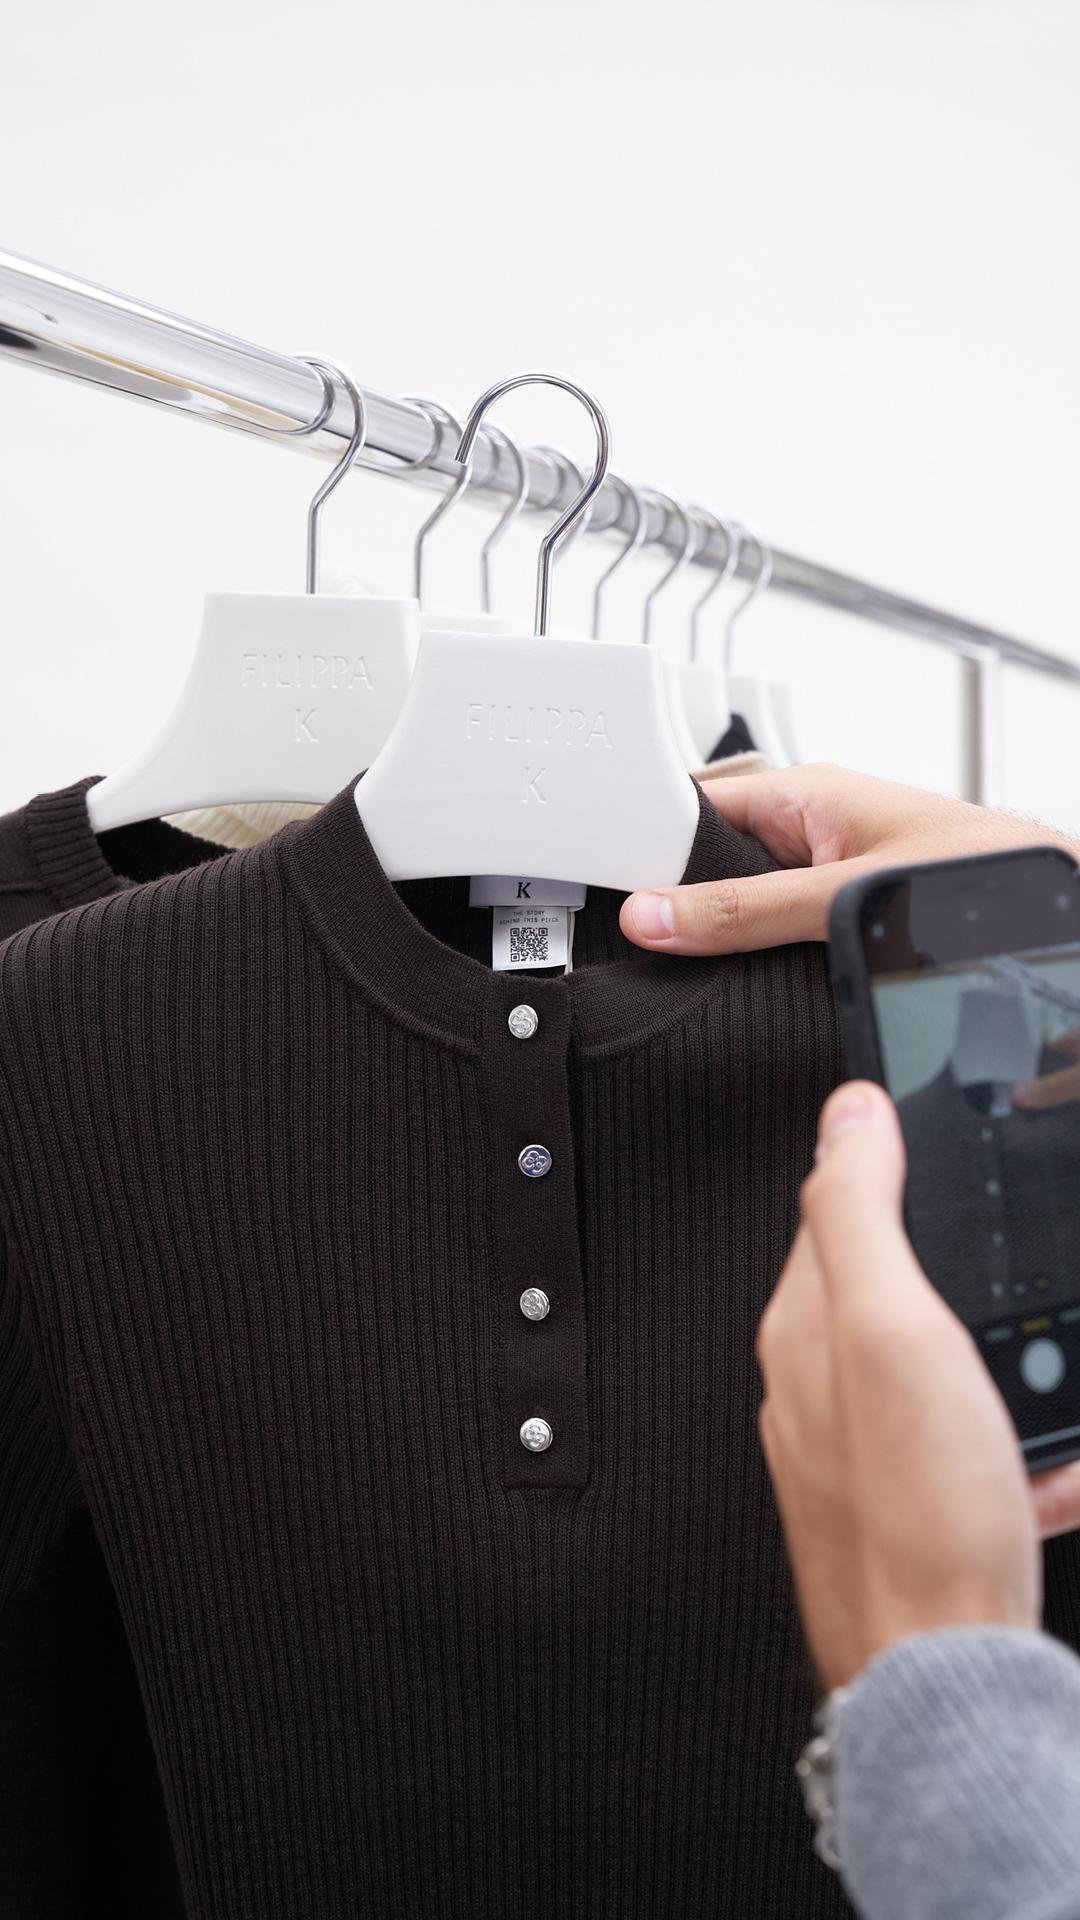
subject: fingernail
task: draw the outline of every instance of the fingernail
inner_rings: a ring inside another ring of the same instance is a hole
[[[863,1094],[852,1089],[848,1089],[834,1096],[827,1104],[823,1112],[819,1131],[818,1150],[822,1151],[841,1135],[866,1123],[870,1114],[869,1104]]]
[[[644,940],[659,940],[670,938],[674,932],[674,914],[669,896],[659,892],[643,891],[632,896],[630,912],[635,928]]]
[[[1013,1087],[1013,1098],[1014,1102],[1023,1103],[1028,1099],[1031,1093],[1031,1083],[1018,1083]]]

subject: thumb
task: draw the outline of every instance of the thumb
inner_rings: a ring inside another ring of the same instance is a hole
[[[903,1141],[895,1107],[883,1090],[870,1082],[852,1082],[838,1089],[827,1102],[821,1118],[816,1166],[802,1192],[802,1213],[818,1255],[830,1302],[840,1310],[863,1299],[881,1300],[884,1283],[916,1278],[928,1289],[903,1227],[902,1202],[906,1165]]]
[[[624,935],[638,945],[658,951],[697,956],[746,952],[773,946],[826,938],[830,905],[839,888],[872,864],[869,860],[853,860],[631,894],[623,904],[619,921]]]
[[[1051,1046],[1054,1053],[1065,1059],[1075,1063],[1080,1063],[1080,1028],[1074,1028],[1053,1040]]]
[[[1031,1489],[1035,1507],[1036,1520],[1041,1537],[1046,1539],[1080,1528],[1080,1461],[1074,1461],[1062,1467],[1046,1471],[1032,1480]]]
[[[1015,1105],[1034,1111],[1050,1109],[1070,1101],[1080,1100],[1080,1066],[1072,1066],[1046,1075],[1034,1081],[1017,1085],[1012,1092]]]

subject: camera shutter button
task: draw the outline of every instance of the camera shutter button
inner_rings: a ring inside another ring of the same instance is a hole
[[[1055,1341],[1041,1338],[1032,1341],[1025,1347],[1020,1359],[1020,1372],[1025,1384],[1034,1392],[1050,1393],[1062,1383],[1066,1368],[1065,1357],[1060,1347]]]

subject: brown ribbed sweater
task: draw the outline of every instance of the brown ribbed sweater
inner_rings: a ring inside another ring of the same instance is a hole
[[[0,1196],[8,1261],[2,1333],[0,1571],[6,1592],[29,1579],[67,1515],[85,1503],[101,1543],[138,1668],[192,1920],[815,1920],[844,1911],[837,1884],[812,1858],[791,1772],[812,1696],[755,1426],[754,1328],[785,1251],[821,1100],[840,1068],[821,951],[799,947],[744,959],[683,962],[630,951],[616,929],[617,898],[594,891],[578,921],[572,977],[491,974],[489,921],[455,881],[389,886],[346,792],[318,817],[251,851],[45,922],[0,948]],[[704,807],[687,877],[760,870],[764,857]],[[516,1156],[533,1141],[552,1153],[546,1178],[524,1178]],[[529,1416],[551,1422],[552,1446],[530,1454],[517,1431]],[[514,1038],[506,1016],[522,1000],[540,1016],[533,1039]],[[549,1317],[527,1321],[517,1302],[529,1284],[549,1293]]]
[[[112,1920],[172,1920],[183,1908],[164,1806],[132,1658],[98,1541],[82,1506],[36,1564],[35,1576],[0,1614],[0,1914],[7,1920],[93,1920],[105,1910]],[[220,849],[157,820],[94,837],[85,805],[89,779],[35,799],[0,819],[0,938],[71,907],[213,858]]]

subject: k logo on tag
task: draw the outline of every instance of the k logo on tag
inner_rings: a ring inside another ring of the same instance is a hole
[[[470,881],[469,906],[474,907],[509,907],[518,902],[547,907],[553,906],[579,910],[585,906],[587,891],[586,885],[527,876],[473,876]]]

